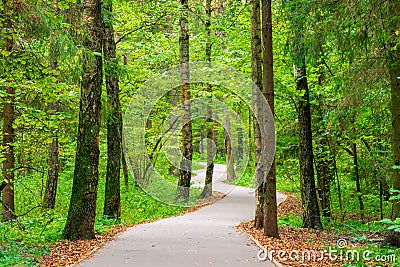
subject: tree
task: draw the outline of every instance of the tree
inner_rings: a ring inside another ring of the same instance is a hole
[[[122,116],[120,108],[119,93],[119,80],[117,70],[116,45],[114,39],[114,32],[111,15],[112,13],[112,0],[109,0],[105,2],[104,10],[108,16],[108,20],[104,22],[104,32],[103,47],[105,63],[105,68],[106,86],[110,110],[110,113],[107,120],[107,166],[104,210],[104,215],[113,218],[119,218],[121,214],[120,207],[120,172],[122,145]]]
[[[59,172],[59,153],[58,149],[59,145],[57,133],[54,133],[52,137],[52,141],[49,147],[48,168],[48,172],[47,170],[48,175],[46,183],[46,188],[44,197],[43,202],[43,209],[54,209],[55,205],[57,189],[58,180]],[[59,103],[55,102],[51,104],[52,108],[55,113],[59,110]]]
[[[14,140],[15,134],[13,126],[15,119],[14,111],[15,112],[14,102],[15,100],[15,88],[11,86],[5,87],[6,98],[4,102],[3,117],[3,135],[2,144],[5,151],[5,158],[3,162],[3,168],[2,170],[3,178],[6,184],[5,188],[2,191],[2,221],[16,220],[14,202],[14,169],[15,165],[14,146]],[[15,15],[14,10],[13,3],[10,1],[3,0],[4,13],[6,17],[3,28],[8,32],[4,35],[5,51],[9,53],[12,53],[14,45],[13,22],[12,20]]]
[[[389,70],[392,102],[392,117],[393,151],[393,161],[395,168],[393,172],[393,190],[400,190],[400,174],[399,170],[400,162],[400,77],[400,61],[399,36],[398,28],[400,24],[400,5],[398,1],[392,0],[389,3],[389,32],[390,36],[389,45],[389,51],[387,57],[387,62]],[[400,217],[400,200],[395,200],[393,204],[393,209],[392,218],[394,219]]]
[[[212,181],[214,165],[213,152],[212,154],[213,146],[213,142],[216,143],[216,133],[213,118],[213,112],[211,107],[207,105],[207,165],[206,172],[205,185],[201,197],[206,198],[212,196]],[[206,47],[205,51],[206,57],[206,61],[211,63],[212,44],[211,39],[211,29],[210,31],[211,23],[211,4],[212,0],[206,0],[206,19],[205,23],[206,39],[207,37],[206,43]],[[208,84],[207,87],[209,93],[212,93],[212,85]]]
[[[294,14],[292,23],[293,33],[293,51],[294,75],[298,97],[298,113],[300,149],[299,150],[300,176],[300,186],[302,202],[303,216],[302,228],[322,229],[319,211],[314,177],[313,154],[311,123],[311,116],[309,96],[309,91],[307,79],[305,56],[305,52],[303,40],[303,20],[298,14]],[[297,4],[295,9],[298,13],[302,9]]]
[[[96,203],[98,180],[99,148],[99,134],[101,119],[101,102],[102,80],[102,32],[103,26],[101,12],[102,5],[100,0],[87,0],[82,2],[83,11],[82,16],[87,35],[84,41],[84,45],[85,49],[82,61],[83,67],[80,102],[77,147],[72,192],[67,219],[63,234],[64,238],[71,240],[86,239],[92,239],[95,237],[94,228],[94,224],[96,212]]]
[[[224,123],[224,140],[226,156],[227,174],[227,181],[231,181],[235,179],[235,174],[234,163],[232,146],[231,133],[231,124],[227,106],[225,106],[224,109],[224,118],[225,116]],[[227,100],[228,97],[224,99]]]
[[[263,93],[269,105],[273,115],[274,113],[274,82],[273,59],[273,49],[272,15],[271,0],[262,0],[262,35],[264,51],[263,64]],[[279,238],[277,215],[276,177],[276,171],[275,158],[267,175],[265,183],[264,208],[264,235],[272,237]]]
[[[263,87],[262,60],[261,37],[260,0],[252,0],[250,3],[251,29],[251,43],[252,61],[251,59],[252,67],[252,79],[255,86],[253,86],[253,110],[258,118],[261,114],[260,95],[260,91]],[[254,135],[254,154],[256,165],[256,171],[255,175],[256,183],[258,186],[256,192],[256,206],[254,227],[257,229],[262,229],[264,221],[264,205],[265,183],[265,178],[262,173],[257,171],[258,170],[257,165],[260,158],[261,148],[261,132],[256,118],[253,115]]]
[[[52,141],[49,146],[48,153],[48,166],[46,186],[45,193],[43,201],[43,209],[54,209],[56,200],[57,187],[59,174],[59,142],[57,133],[55,128],[54,130],[53,128]],[[50,49],[50,66],[52,70],[57,71],[58,67],[59,48],[55,47],[55,43],[53,42]],[[50,107],[55,115],[60,109],[60,103],[56,102],[50,103]],[[56,13],[59,14],[59,10],[57,8]]]
[[[392,214],[392,220],[395,220],[400,217],[400,200],[398,199],[400,187],[400,135],[400,59],[399,38],[399,34],[398,30],[400,25],[400,3],[395,0],[388,1],[389,7],[389,48],[387,55],[387,62],[390,76],[392,123],[392,134],[393,138],[392,145],[394,170],[393,168],[393,189],[397,190],[395,194],[396,196],[393,201]],[[392,230],[387,237],[386,241],[396,246],[400,247],[400,233],[396,232]]]
[[[189,9],[188,0],[181,0],[180,25],[179,43],[180,59],[180,87],[181,93],[182,115],[182,155],[180,165],[180,171],[179,176],[177,198],[187,202],[189,198],[191,176],[192,164],[192,128],[190,104],[190,80],[189,57],[189,41],[188,18]]]

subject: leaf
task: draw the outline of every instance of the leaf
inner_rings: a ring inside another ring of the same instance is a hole
[[[383,219],[378,222],[386,224],[391,224],[392,222],[392,220],[388,219]]]

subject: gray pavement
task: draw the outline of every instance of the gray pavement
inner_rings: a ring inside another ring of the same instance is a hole
[[[260,266],[271,267],[275,265],[270,262],[262,262],[257,259],[258,248],[247,236],[236,231],[234,227],[243,221],[252,219],[254,215],[255,200],[253,190],[241,187],[231,186],[221,182],[226,176],[226,169],[224,165],[216,164],[214,170],[214,190],[229,194],[225,198],[211,205],[205,207],[195,212],[176,217],[164,219],[151,223],[139,225],[131,228],[122,234],[76,266],[136,266],[140,267],[175,266]],[[194,180],[199,181],[204,180],[205,170],[199,172]],[[283,201],[284,195],[278,194],[278,202]]]

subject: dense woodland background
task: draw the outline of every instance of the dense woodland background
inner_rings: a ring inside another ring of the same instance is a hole
[[[276,135],[276,178],[273,173],[260,178],[265,182],[258,190],[255,227],[264,228],[267,235],[277,236],[277,227],[270,225],[332,229],[353,233],[361,239],[366,238],[365,230],[382,233],[392,245],[399,245],[400,209],[398,198],[400,187],[400,49],[400,5],[397,0],[331,1],[272,1],[272,13],[268,9],[271,1],[230,1],[224,0],[188,1],[87,1],[65,0],[55,1],[3,0],[0,9],[0,97],[3,122],[1,154],[3,180],[1,185],[3,206],[0,227],[0,265],[38,265],[40,257],[57,241],[63,239],[90,239],[97,233],[107,232],[116,224],[130,225],[149,220],[179,214],[187,208],[162,203],[149,196],[136,185],[134,178],[144,178],[139,168],[128,171],[125,156],[121,152],[122,115],[138,88],[152,75],[176,64],[197,61],[209,61],[233,67],[252,79],[262,90],[270,104],[274,103]],[[241,99],[225,88],[185,83],[183,87],[162,98],[148,120],[146,131],[147,151],[136,151],[150,154],[152,163],[167,180],[185,187],[190,185],[190,170],[185,173],[176,169],[162,151],[160,136],[162,123],[168,120],[168,114],[181,100],[205,96],[224,102],[239,115],[250,146],[250,157],[243,174],[236,177],[231,163],[240,164],[243,157],[241,138],[229,139],[229,132],[236,124],[217,124],[205,119],[194,120],[185,130],[193,139],[183,152],[193,158],[192,170],[203,168],[197,163],[212,160],[200,154],[200,141],[206,137],[216,140],[217,150],[215,162],[228,164],[229,182],[243,186],[253,186],[257,159],[257,125],[253,126],[253,114]],[[302,195],[303,216],[293,215],[276,219],[276,206],[270,201],[276,180],[276,190]],[[197,198],[210,196],[211,190],[184,190],[177,194],[193,204]],[[268,46],[268,21],[268,14],[272,14],[272,46]],[[394,251],[394,247],[379,248],[372,243],[373,249],[379,253]]]

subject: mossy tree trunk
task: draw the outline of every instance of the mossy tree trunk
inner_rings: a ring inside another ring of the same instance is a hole
[[[54,209],[56,200],[57,188],[59,173],[59,143],[57,134],[56,129],[51,129],[55,132],[52,135],[52,141],[49,146],[48,161],[48,166],[46,186],[45,193],[43,200],[43,209]],[[52,69],[56,71],[58,68],[58,64],[59,50],[52,42],[50,50],[50,65]],[[49,105],[54,114],[60,111],[60,102],[54,102]],[[59,13],[58,8],[55,12]]]
[[[84,42],[85,52],[82,59],[83,65],[83,69],[81,90],[77,147],[72,193],[68,212],[67,221],[63,233],[64,238],[71,240],[90,239],[95,238],[94,225],[96,213],[96,202],[98,182],[99,146],[99,134],[101,118],[102,65],[102,32],[103,26],[101,13],[102,1],[98,0],[87,0],[82,3],[83,10],[82,14],[87,36]]]
[[[398,30],[400,25],[400,3],[396,0],[388,0],[389,8],[389,17],[388,21],[390,21],[389,26],[390,31],[389,34],[390,38],[389,43],[389,50],[387,53],[387,62],[390,76],[391,94],[392,128],[392,137],[393,165],[396,166],[393,170],[392,178],[393,180],[393,190],[400,190],[400,122],[400,59],[399,36]],[[391,230],[386,238],[386,242],[396,246],[400,247],[400,233]],[[398,199],[393,200],[392,213],[392,221],[400,217],[400,200]],[[396,193],[394,194],[398,196],[400,194]]]
[[[4,153],[3,170],[2,168],[3,179],[6,184],[2,191],[2,221],[7,221],[16,219],[15,213],[14,192],[14,169],[15,165],[14,144],[15,133],[13,126],[15,119],[15,113],[14,115],[15,108],[14,103],[16,90],[12,87],[6,87],[5,89],[6,95],[3,110],[3,137],[2,142]],[[4,35],[5,51],[9,52],[13,52],[14,41],[12,37],[13,27],[12,18],[17,14],[14,14],[15,10],[13,9],[12,2],[8,1],[3,1],[5,18],[4,25],[4,29],[6,29],[6,34]]]
[[[298,111],[299,133],[299,152],[300,174],[300,185],[302,201],[303,219],[302,228],[322,229],[315,184],[313,158],[312,130],[311,129],[311,116],[309,96],[309,91],[307,79],[305,55],[305,50],[303,40],[304,22],[301,16],[295,14],[292,19],[293,39],[293,47],[294,75],[298,97]],[[299,4],[296,9],[296,13],[303,9],[302,7]]]
[[[47,170],[48,175],[46,183],[46,188],[44,197],[43,202],[43,209],[54,209],[56,200],[57,187],[59,174],[59,145],[57,133],[53,134],[51,145],[50,143],[49,147],[48,166],[48,172]],[[56,113],[59,109],[59,103],[56,102],[51,104],[52,110]]]
[[[110,114],[108,114],[107,123],[107,166],[105,192],[104,210],[103,214],[108,217],[117,219],[121,217],[120,200],[120,177],[121,161],[122,139],[122,116],[120,107],[119,90],[118,63],[116,53],[116,44],[114,40],[114,31],[112,23],[112,0],[104,1],[104,10],[108,18],[104,25],[103,47],[105,63],[105,71],[106,85]]]

